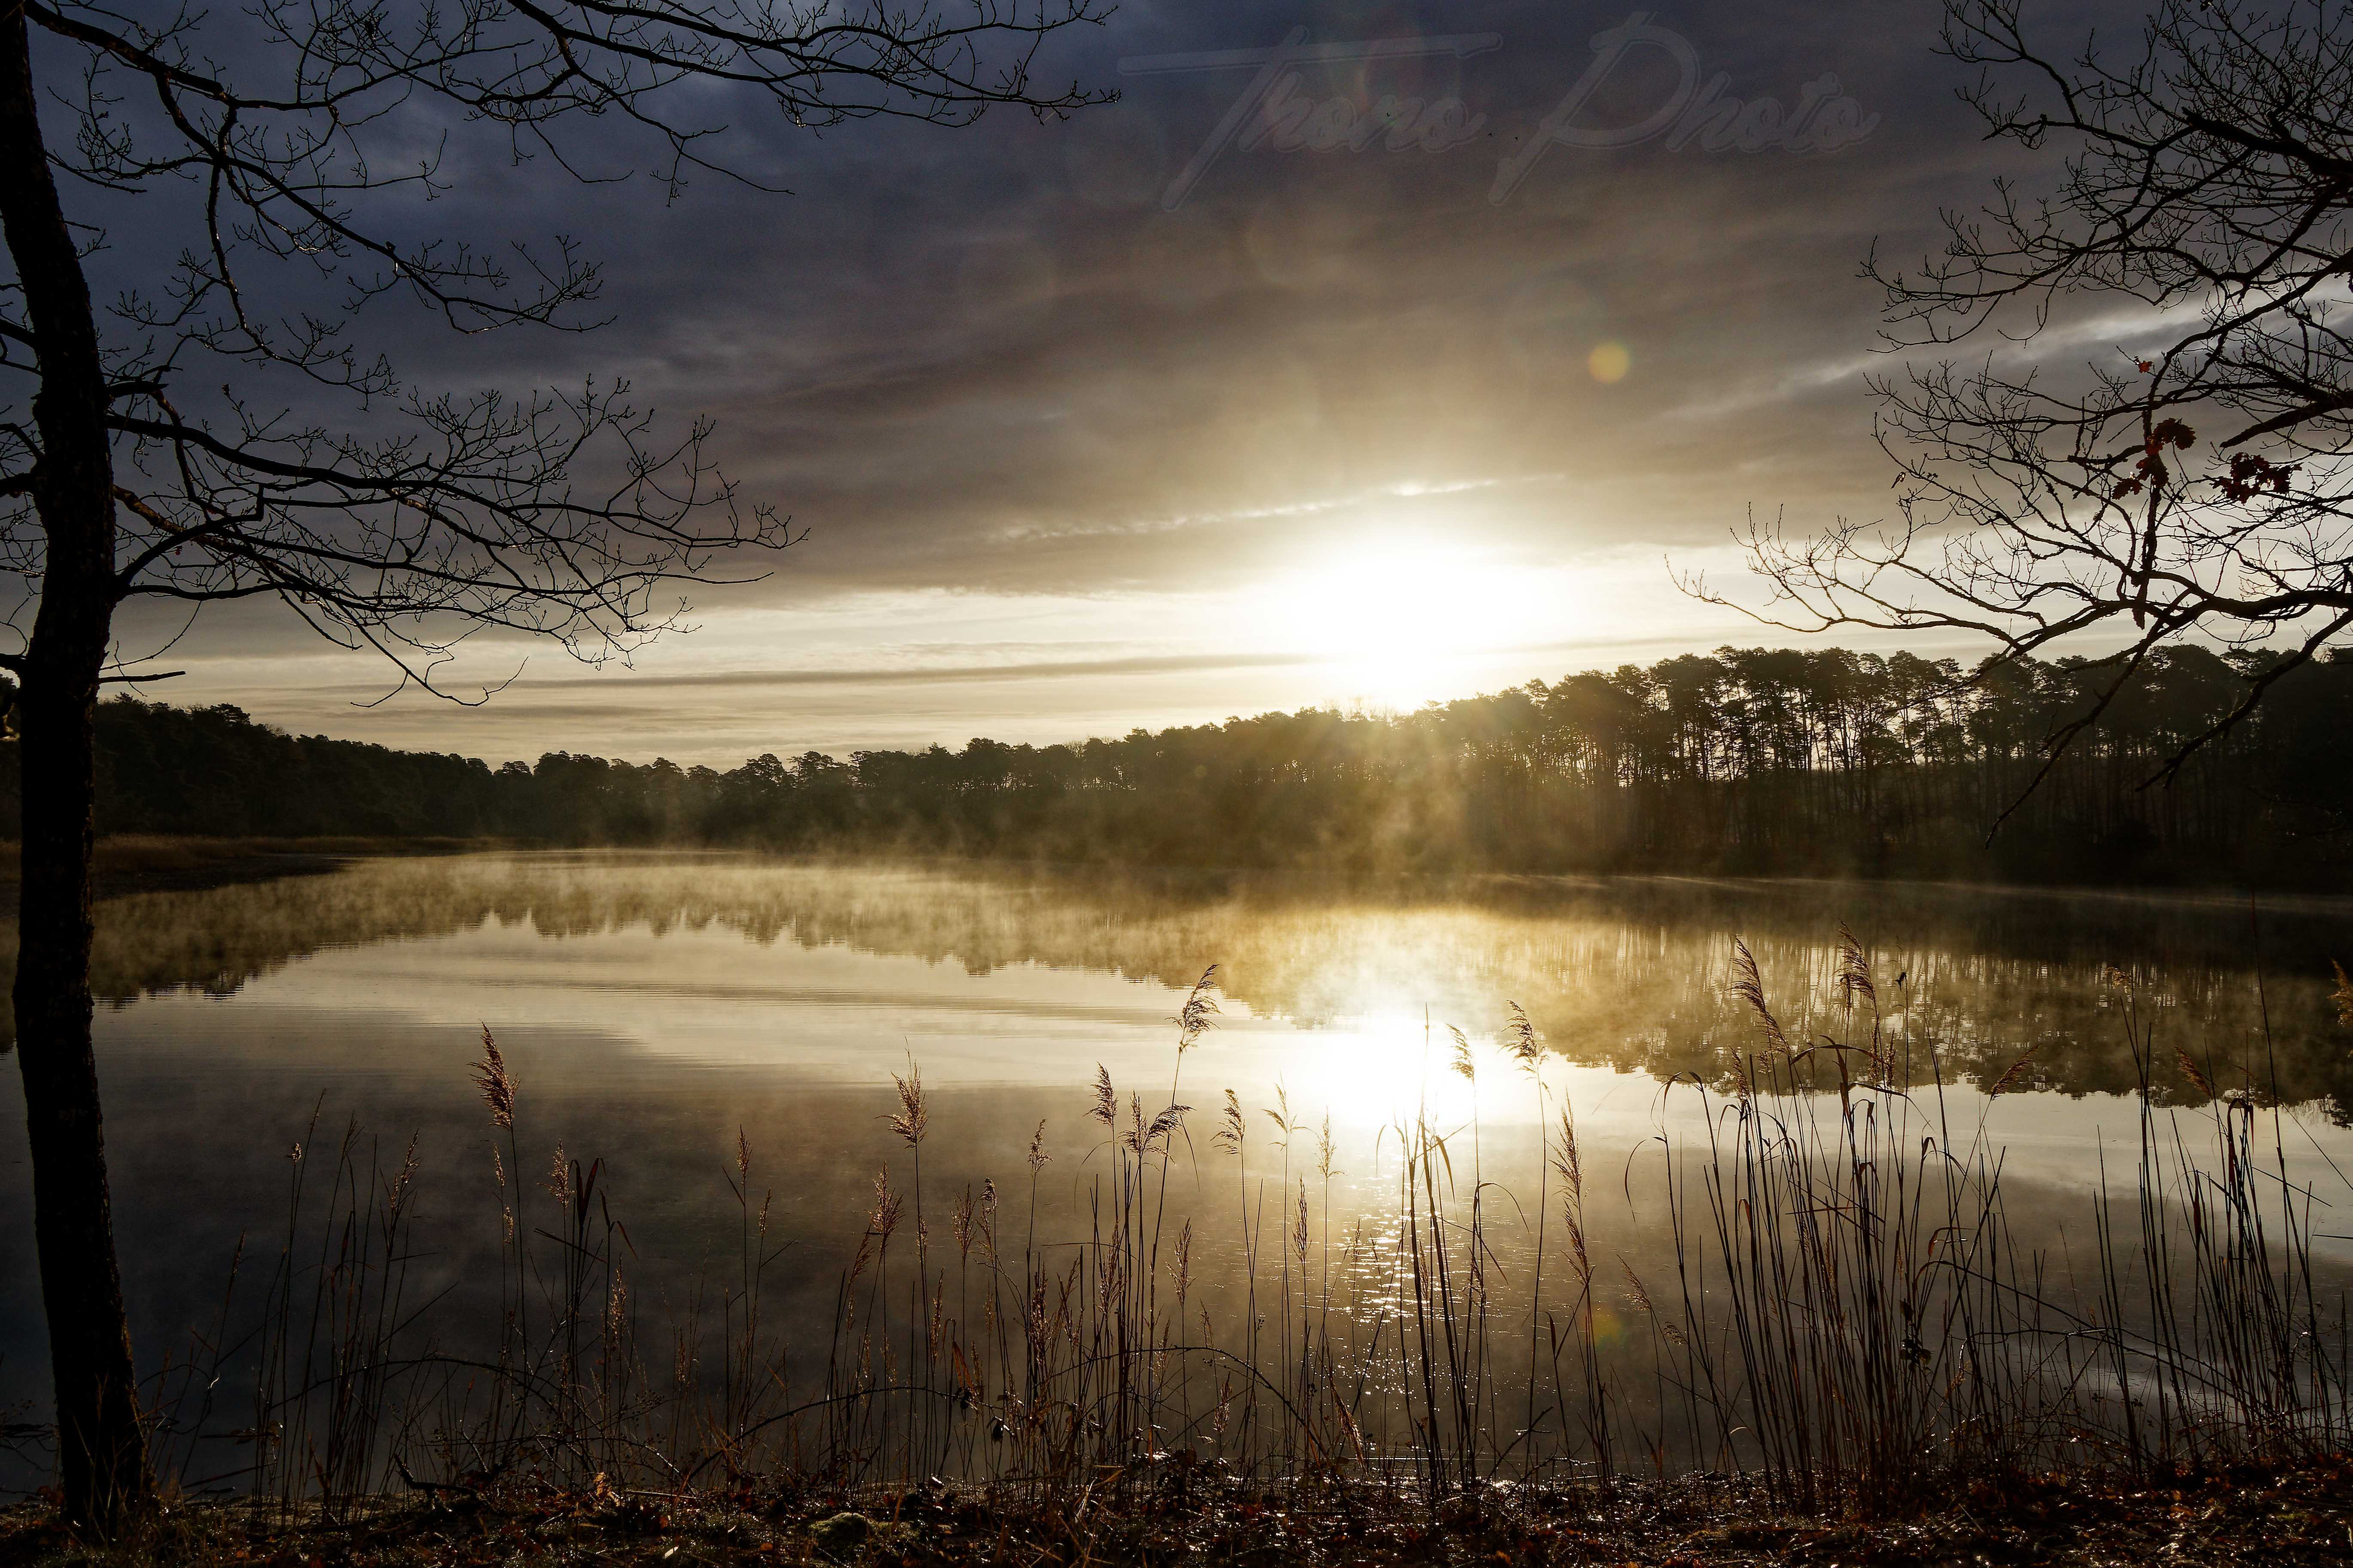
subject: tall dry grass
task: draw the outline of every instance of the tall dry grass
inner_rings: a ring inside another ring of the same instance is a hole
[[[1607,1486],[1629,1470],[1718,1469],[1758,1473],[1794,1508],[1889,1504],[1987,1472],[2095,1468],[2146,1474],[2176,1464],[2341,1450],[2348,1437],[2346,1298],[2315,1261],[2316,1197],[2290,1171],[2281,1107],[2250,1087],[2213,1095],[2211,1069],[2184,1052],[2179,1065],[2212,1097],[2204,1110],[2167,1109],[2155,1073],[2161,1047],[2140,986],[2116,974],[2122,1031],[2138,1071],[2137,1158],[2087,1203],[2091,1258],[2054,1259],[2013,1227],[1985,1107],[2031,1082],[2031,1048],[1965,1118],[1940,1062],[1887,1030],[1868,952],[1841,930],[1835,969],[1841,1035],[1791,1036],[1748,949],[1735,943],[1728,984],[1748,1021],[1718,1080],[1671,1082],[1667,1117],[1617,1184],[1598,1184],[1556,1056],[1517,1007],[1485,1043],[1452,1029],[1431,1070],[1518,1075],[1538,1120],[1532,1208],[1493,1179],[1478,1115],[1441,1126],[1425,1100],[1374,1142],[1381,1203],[1338,1211],[1332,1129],[1279,1094],[1258,1116],[1230,1089],[1198,1143],[1183,1070],[1218,1014],[1211,969],[1179,1008],[1166,1089],[1124,1087],[1100,1068],[1088,1101],[1090,1148],[1055,1150],[1040,1122],[1012,1187],[927,1188],[932,1098],[914,1063],[896,1076],[882,1162],[821,1343],[791,1344],[771,1300],[786,1252],[751,1141],[739,1134],[726,1182],[737,1211],[733,1264],[649,1331],[628,1228],[609,1208],[599,1163],[556,1153],[538,1182],[524,1176],[529,1100],[486,1029],[477,1070],[495,1207],[498,1322],[447,1349],[416,1283],[414,1144],[394,1158],[353,1129],[322,1152],[312,1131],[290,1156],[285,1226],[249,1331],[221,1325],[177,1363],[163,1453],[191,1483],[229,1477],[278,1505],[341,1508],[388,1488],[466,1491],[519,1478],[619,1493],[777,1482],[839,1488],[947,1475],[1016,1488],[1088,1489],[1176,1465],[1289,1483],[1357,1477],[1443,1497],[1536,1477]],[[1613,1185],[1664,1217],[1666,1270],[1604,1257],[1596,1237]],[[1072,1234],[1039,1235],[1039,1182],[1062,1159],[1081,1200]],[[249,1369],[251,1425],[219,1431],[219,1368]],[[1203,1263],[1212,1245],[1232,1256],[1234,1278],[1212,1290]]]

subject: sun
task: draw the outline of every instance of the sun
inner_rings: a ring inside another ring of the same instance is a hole
[[[1451,1069],[1451,1051],[1443,1027],[1433,1030],[1425,1013],[1398,1007],[1355,1018],[1338,1018],[1299,1043],[1286,1063],[1296,1074],[1292,1090],[1299,1104],[1316,1103],[1340,1125],[1356,1128],[1394,1126],[1424,1115],[1440,1129],[1467,1121],[1475,1110],[1472,1087]]]
[[[1461,692],[1463,662],[1482,652],[1511,645],[1526,637],[1526,576],[1484,552],[1432,542],[1375,544],[1329,559],[1281,584],[1272,603],[1291,645],[1327,664],[1336,683],[1333,695],[1401,710]]]

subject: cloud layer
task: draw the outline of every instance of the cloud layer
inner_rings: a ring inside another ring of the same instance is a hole
[[[606,264],[611,326],[589,335],[456,341],[410,322],[394,330],[412,374],[460,386],[625,374],[670,417],[713,416],[729,473],[808,531],[758,583],[697,593],[694,632],[596,674],[505,642],[470,647],[459,668],[480,681],[523,676],[478,710],[410,694],[358,709],[386,688],[365,663],[310,646],[287,616],[254,607],[210,615],[172,653],[192,673],[155,696],[234,702],[291,727],[502,758],[563,747],[730,763],[744,753],[997,734],[1044,740],[1342,697],[1362,649],[1325,649],[1269,587],[1313,600],[1317,574],[1450,558],[1517,593],[1510,625],[1402,643],[1447,651],[1429,677],[1491,686],[1759,634],[1675,594],[1665,560],[1725,566],[1725,534],[1756,506],[1803,524],[1883,508],[1889,470],[1869,439],[1875,298],[1856,269],[1873,242],[1898,255],[1933,246],[1938,205],[1974,200],[1994,168],[1951,92],[1958,68],[1934,56],[1935,7],[1905,2],[1799,8],[1702,4],[1655,18],[1684,42],[1727,127],[1765,142],[1800,103],[1841,98],[1868,135],[1833,152],[1711,148],[1701,127],[1616,148],[1551,144],[1499,204],[1495,177],[1556,111],[1624,13],[1535,4],[1124,6],[1107,26],[1059,41],[1048,73],[1121,88],[1121,102],[1059,122],[997,115],[967,131],[868,123],[809,137],[723,104],[741,156],[789,196],[703,180],[669,205],[643,181],[592,187],[477,153],[453,198],[417,221],[584,239]],[[1457,101],[1445,150],[1228,144],[1173,208],[1164,199],[1252,79],[1250,70],[1137,71],[1138,57],[1269,47],[1302,26],[1313,43],[1390,42],[1387,58],[1303,65],[1284,101],[1332,118]],[[1632,49],[1571,123],[1594,133],[1641,122],[1683,88],[1674,50]],[[1477,32],[1500,40],[1466,58],[1411,52],[1415,41]],[[176,626],[150,615],[126,627],[128,652]]]

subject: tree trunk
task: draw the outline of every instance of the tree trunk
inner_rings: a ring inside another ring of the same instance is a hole
[[[23,751],[19,953],[13,996],[29,1132],[37,1253],[51,1345],[60,1476],[68,1514],[81,1525],[109,1533],[149,1499],[151,1484],[114,1245],[91,1026],[93,710],[114,606],[114,507],[107,423],[108,396],[89,291],[41,143],[25,16],[20,7],[0,21],[0,223],[15,264],[41,376],[33,410],[41,449],[32,489],[47,541],[40,606],[21,667],[17,714]]]
[[[147,1500],[150,1483],[114,1242],[91,1026],[91,718],[89,700],[35,677],[17,700],[24,752],[19,952],[13,994],[34,1184],[37,1242],[56,1397],[59,1477],[69,1514],[82,1525],[109,1532]]]

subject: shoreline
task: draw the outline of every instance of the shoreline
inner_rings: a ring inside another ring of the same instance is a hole
[[[44,1502],[0,1508],[0,1563],[8,1568],[252,1568],[256,1564],[347,1568],[677,1568],[681,1562],[703,1568],[1264,1568],[1272,1563],[1314,1568],[1556,1568],[1606,1563],[1635,1568],[1847,1568],[2010,1563],[2089,1568],[2129,1562],[2279,1568],[2346,1562],[2353,1546],[2353,1464],[2339,1457],[2126,1477],[1957,1476],[1931,1495],[1806,1512],[1779,1504],[1756,1479],[1711,1476],[1553,1486],[1499,1483],[1432,1504],[1378,1481],[1237,1481],[1177,1460],[1101,1478],[1082,1489],[1050,1483],[843,1488],[798,1478],[746,1477],[718,1491],[565,1487],[533,1481],[429,1487],[422,1495],[342,1500],[335,1509],[181,1496],[132,1538],[108,1547],[78,1542]]]
[[[330,873],[356,860],[513,852],[642,857],[741,857],[786,864],[897,865],[1056,876],[1114,874],[1134,879],[1324,881],[1339,889],[1440,891],[1473,886],[1543,895],[1638,883],[1749,896],[1811,887],[1872,889],[1909,895],[1990,896],[2120,901],[2152,900],[2174,905],[2211,905],[2242,911],[2251,900],[2265,912],[2326,914],[2341,910],[2353,895],[2299,887],[2155,881],[2145,884],[2068,883],[1660,870],[1591,872],[1347,869],[1310,866],[1183,865],[1140,861],[1075,861],[881,848],[778,849],[760,846],[686,844],[571,845],[518,838],[369,836],[307,837],[116,835],[98,839],[94,868],[95,897],[101,900],[150,891],[188,890]],[[16,841],[0,839],[0,918],[5,918],[17,885]]]
[[[525,847],[508,840],[377,837],[300,838],[128,835],[100,837],[93,867],[94,897],[100,900],[144,892],[190,890],[330,873],[359,858],[442,856]],[[16,842],[0,839],[0,919],[12,915],[18,883]]]

